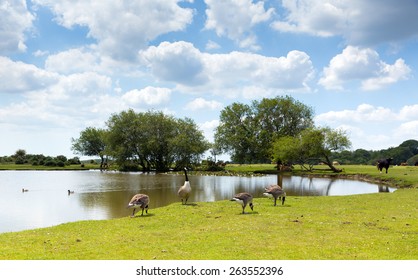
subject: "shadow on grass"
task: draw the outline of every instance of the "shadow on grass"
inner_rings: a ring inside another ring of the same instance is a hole
[[[181,204],[184,206],[194,206],[192,207],[197,206],[199,205],[196,203],[188,203],[186,204]]]
[[[155,214],[151,213],[147,213],[149,214],[140,215],[136,215],[133,217],[130,218],[136,218],[134,219],[139,218],[147,218],[155,216]]]

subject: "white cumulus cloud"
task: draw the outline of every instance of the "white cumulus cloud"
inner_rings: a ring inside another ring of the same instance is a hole
[[[197,98],[190,102],[186,105],[186,109],[194,111],[201,110],[209,109],[210,110],[214,110],[221,109],[223,106],[224,105],[220,102],[213,100],[207,100],[203,98]]]
[[[28,11],[27,5],[25,0],[6,0],[0,2],[0,54],[5,53],[10,53],[18,51],[23,52],[27,48],[25,44],[26,37],[25,33],[29,31],[33,27],[32,25],[35,17],[32,13]]]
[[[141,57],[146,63],[157,80],[175,82],[184,90],[194,91],[199,88],[222,94],[226,93],[231,94],[235,91],[243,92],[243,88],[263,88],[265,92],[271,89],[295,91],[310,91],[308,83],[314,76],[314,69],[310,58],[306,53],[299,51],[290,51],[286,56],[278,57],[269,57],[256,54],[240,52],[235,51],[227,54],[214,54],[204,53],[195,48],[191,43],[179,41],[174,43],[164,42],[157,46],[153,46],[142,52]]]
[[[305,33],[317,36],[340,36],[344,37],[348,44],[354,45],[369,46],[384,42],[392,42],[411,38],[418,35],[418,31],[416,27],[418,24],[418,2],[414,0],[404,0],[401,5],[395,0],[371,0],[367,1],[355,0],[282,0],[284,11],[281,19],[275,21],[271,26],[278,31],[284,32]]]
[[[124,100],[127,104],[132,105],[147,105],[154,106],[163,104],[169,102],[171,94],[171,90],[167,88],[159,88],[149,86],[141,90],[135,89],[127,92],[122,96],[122,100]]]
[[[205,29],[214,29],[218,36],[225,36],[235,41],[243,48],[258,49],[256,37],[252,29],[257,24],[268,21],[272,16],[274,12],[274,8],[271,8],[266,11],[264,7],[264,1],[259,1],[255,3],[251,0],[228,0],[224,1],[210,0],[205,0],[207,7],[206,11],[207,19],[205,25]]]
[[[9,58],[0,56],[0,92],[18,93],[22,93],[39,89],[47,87],[52,84],[58,81],[59,77],[57,74],[39,68],[34,65],[12,60]]]
[[[39,5],[49,7],[54,14],[58,23],[65,27],[70,29],[74,26],[80,26],[87,27],[89,31],[88,35],[97,40],[99,48],[102,54],[108,55],[117,60],[134,60],[138,51],[147,45],[147,43],[160,35],[175,31],[180,31],[185,29],[187,25],[191,23],[193,16],[193,10],[179,6],[180,0],[127,1],[109,1],[93,0],[89,1],[77,0],[64,0],[60,1],[48,0],[33,0]]]
[[[374,50],[367,48],[363,49],[358,47],[351,46],[347,46],[342,53],[337,55],[330,61],[329,66],[324,68],[323,74],[318,83],[327,89],[332,90],[344,90],[344,84],[348,82],[360,82],[362,90],[376,90],[399,81],[407,79],[411,70],[402,59],[398,59],[393,65],[391,65],[381,60],[378,53]]]

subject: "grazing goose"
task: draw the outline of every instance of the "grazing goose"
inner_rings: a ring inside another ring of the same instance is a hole
[[[248,203],[250,207],[253,212],[253,206],[252,199],[253,199],[252,195],[246,192],[242,192],[244,193],[239,193],[234,196],[235,197],[231,199],[231,201],[235,201],[241,205],[242,205],[242,214],[246,214],[245,213],[244,211],[246,206]]]
[[[187,168],[184,168],[185,178],[185,183],[179,188],[178,192],[178,196],[181,198],[182,204],[187,204],[187,201],[191,192],[191,188],[190,183],[188,179],[187,170]]]
[[[128,205],[127,208],[133,208],[133,212],[131,217],[133,217],[135,216],[135,212],[137,208],[141,208],[142,209],[142,213],[141,216],[143,216],[144,210],[144,208],[147,214],[148,212],[149,196],[144,194],[137,194],[133,196]]]
[[[22,188],[22,192],[28,192],[30,190]]]
[[[265,188],[265,192],[263,194],[266,196],[270,196],[274,198],[274,206],[276,206],[276,204],[277,198],[281,199],[283,205],[285,201],[286,194],[283,190],[279,185],[270,185],[270,186]]]
[[[74,194],[74,191],[72,191],[68,190],[68,195]]]

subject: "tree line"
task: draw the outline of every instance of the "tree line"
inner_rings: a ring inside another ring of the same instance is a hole
[[[87,156],[99,156],[101,160],[101,166],[105,167],[109,158],[113,160],[123,170],[148,170],[165,171],[171,169],[179,170],[185,167],[195,166],[200,163],[205,152],[209,151],[212,156],[209,161],[216,161],[216,156],[225,153],[229,154],[234,163],[268,163],[272,162],[292,164],[301,163],[301,158],[296,158],[289,156],[296,153],[305,155],[304,161],[309,160],[313,157],[319,159],[333,168],[330,156],[332,152],[341,151],[350,146],[350,142],[345,133],[327,128],[315,127],[313,119],[314,113],[312,108],[288,96],[283,97],[267,98],[247,104],[236,102],[224,108],[220,115],[220,125],[215,129],[214,143],[209,143],[191,118],[178,119],[158,111],[136,112],[132,109],[111,115],[103,128],[88,127],[81,132],[79,138],[72,139],[72,151]],[[289,150],[288,146],[282,146],[284,139],[302,143],[298,147],[294,145],[290,147],[298,150],[291,153],[282,153],[283,148]],[[306,138],[312,138],[310,146],[306,146]],[[310,149],[310,153],[301,153],[300,149]]]
[[[87,156],[99,156],[101,160],[101,168],[105,168],[110,157],[118,166],[121,170],[128,171],[133,171],[137,170],[148,171],[152,170],[165,171],[172,169],[178,170],[193,165],[200,163],[202,156],[209,148],[209,144],[204,137],[203,132],[199,130],[195,122],[191,118],[178,119],[158,111],[136,112],[131,109],[117,114],[113,114],[106,123],[106,128],[99,128],[89,127],[80,132],[80,137],[72,140],[72,150],[77,153]]]
[[[355,151],[351,151],[345,150],[346,151],[337,152],[333,154],[334,160],[335,160],[342,164],[359,164],[376,165],[377,160],[387,158],[393,158],[392,164],[397,165],[418,165],[418,141],[411,139],[405,141],[396,147],[391,147],[387,149],[378,150],[374,150],[356,149]]]
[[[72,165],[81,164],[79,157],[68,158],[63,155],[59,155],[54,157],[50,156],[46,156],[42,154],[29,154],[23,149],[18,149],[13,155],[0,157],[0,163],[14,163],[20,165],[25,164],[29,164],[35,166],[46,166],[55,167],[53,166],[63,167],[67,165]]]
[[[337,160],[342,164],[375,164],[377,159],[392,157],[395,165],[407,162],[411,165],[418,161],[418,141],[414,140],[405,141],[398,147],[380,151],[368,151],[361,149],[350,151],[351,143],[345,131],[314,125],[314,109],[289,96],[279,97],[267,98],[247,104],[236,102],[221,110],[219,126],[215,129],[214,143],[209,143],[191,118],[176,118],[159,111],[136,112],[131,109],[110,115],[103,128],[88,127],[81,131],[78,138],[72,138],[72,150],[78,155],[100,157],[101,168],[106,168],[110,162],[115,163],[120,170],[131,171],[138,170],[147,171],[154,170],[158,171],[179,170],[185,167],[195,167],[202,163],[203,155],[209,151],[211,155],[205,162],[209,168],[217,169],[216,157],[221,154],[229,154],[232,162],[244,164],[276,162],[278,166],[290,166],[297,164],[308,170],[312,170],[313,166],[320,163],[326,164],[335,172],[342,171],[332,163]],[[42,164],[53,160],[22,156],[17,152],[14,156],[16,163],[32,162]],[[57,157],[54,162],[61,164],[68,161]]]

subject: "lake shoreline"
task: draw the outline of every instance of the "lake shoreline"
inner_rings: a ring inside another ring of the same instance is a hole
[[[397,171],[401,168],[407,170],[412,170],[417,174],[414,178],[406,180],[407,172],[393,175],[390,173],[388,174],[376,172],[375,166],[351,165],[345,165],[341,173],[332,173],[330,170],[318,168],[311,171],[307,171],[296,167],[291,171],[277,171],[274,164],[231,164],[226,166],[225,170],[221,171],[190,171],[190,175],[205,176],[257,176],[274,175],[278,174],[317,178],[347,179],[388,186],[399,188],[418,188],[418,167],[408,166],[396,167]],[[64,167],[53,167],[26,165],[16,165],[12,164],[4,165],[0,164],[0,171],[74,171],[101,171],[97,165],[91,164],[66,166]],[[160,172],[170,174],[180,174],[183,172],[177,171],[171,172]],[[110,170],[101,170],[104,172],[117,172],[126,173],[122,171]],[[138,170],[136,173],[147,173]],[[390,171],[396,170],[393,166]],[[360,171],[358,168],[365,169]]]

